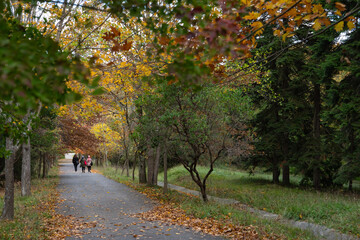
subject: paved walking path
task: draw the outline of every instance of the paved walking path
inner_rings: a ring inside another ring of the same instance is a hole
[[[58,187],[60,192],[60,199],[64,200],[58,205],[58,213],[62,214],[66,216],[71,215],[83,219],[83,221],[96,223],[96,226],[86,229],[82,239],[119,239],[123,240],[130,239],[169,239],[173,240],[182,239],[197,239],[214,240],[222,238],[195,232],[190,229],[184,227],[171,225],[155,221],[151,222],[142,220],[131,216],[133,214],[147,211],[153,208],[157,203],[127,186],[106,178],[100,174],[92,173],[81,173],[81,170],[75,173],[70,159],[69,161],[60,163],[60,183]],[[66,239],[78,239],[81,237],[73,236]]]
[[[281,222],[282,224],[286,224],[303,230],[307,230],[311,232],[320,239],[333,240],[353,240],[360,239],[346,234],[343,234],[333,229],[328,228],[324,226],[303,221],[296,221],[284,218],[280,215],[253,208],[238,201],[233,199],[228,199],[220,198],[208,195],[209,200],[212,200],[222,204],[233,204],[251,213],[257,214],[260,217],[267,219]],[[201,193],[198,191],[187,189],[183,187],[171,184],[168,184],[168,188],[201,197]],[[164,186],[163,182],[159,182],[158,185],[162,187]]]

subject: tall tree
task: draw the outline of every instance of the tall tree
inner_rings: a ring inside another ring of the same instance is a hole
[[[14,196],[13,188],[14,184],[13,171],[13,155],[17,148],[18,143],[23,139],[19,137],[26,131],[22,128],[19,132],[19,126],[25,126],[20,121],[21,117],[17,119],[13,117],[25,116],[27,109],[36,109],[40,102],[44,104],[51,104],[57,102],[62,103],[76,99],[78,95],[70,91],[65,84],[65,80],[70,76],[76,79],[86,82],[86,78],[87,72],[83,66],[77,62],[68,59],[68,55],[60,51],[57,44],[48,37],[44,37],[41,32],[33,27],[24,27],[4,10],[8,5],[2,3],[0,7],[2,14],[0,15],[1,45],[1,56],[0,65],[2,80],[0,86],[2,93],[0,101],[2,112],[8,120],[2,125],[1,134],[6,136],[10,154],[5,152],[6,158],[6,180],[5,203],[2,218],[11,220],[14,216],[13,206]]]
[[[299,76],[299,72],[304,68],[306,55],[303,48],[290,48],[283,51],[282,55],[268,62],[264,63],[261,67],[263,77],[260,77],[258,82],[248,86],[249,92],[252,99],[259,109],[255,118],[251,121],[251,125],[255,134],[255,153],[248,161],[248,165],[265,167],[273,173],[273,183],[279,183],[280,169],[282,167],[282,183],[286,185],[290,184],[289,164],[298,158],[297,153],[297,148],[302,141],[303,137],[307,130],[306,124],[309,122],[310,114],[310,108],[307,103],[306,94],[308,89],[306,81]],[[271,55],[275,54],[283,48],[289,46],[303,37],[303,29],[300,29],[296,34],[293,39],[287,39],[285,42],[272,35],[272,30],[266,29],[262,36],[258,41],[257,55]]]
[[[225,127],[224,114],[218,102],[218,94],[216,90],[210,86],[196,92],[192,92],[175,86],[164,83],[159,86],[155,94],[143,97],[142,106],[145,114],[142,119],[138,127],[139,134],[150,141],[157,151],[154,160],[158,159],[160,152],[159,148],[167,144],[169,155],[183,165],[189,173],[193,180],[199,187],[204,201],[208,201],[206,187],[206,183],[208,178],[213,171],[215,162],[219,160],[226,148],[226,143],[230,138],[228,129]],[[197,166],[203,163],[209,167],[208,171],[203,177],[199,172]],[[157,166],[154,165],[153,171],[148,172],[154,175],[150,179],[155,179],[157,175]],[[157,161],[151,162],[155,164]]]
[[[338,63],[341,70],[335,79],[336,83],[332,85],[326,100],[327,105],[329,109],[324,117],[327,123],[335,128],[335,140],[338,145],[341,146],[340,155],[341,153],[343,163],[336,176],[335,182],[342,184],[348,183],[349,190],[352,190],[352,182],[356,177],[360,176],[359,146],[360,142],[360,113],[358,107],[360,103],[359,67],[360,65],[359,45],[360,33],[358,25],[355,30],[349,33],[339,50],[341,53]]]

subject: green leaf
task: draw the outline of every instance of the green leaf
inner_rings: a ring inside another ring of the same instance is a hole
[[[91,95],[96,96],[96,95],[100,95],[106,92],[103,88],[98,88],[94,90],[91,94]]]

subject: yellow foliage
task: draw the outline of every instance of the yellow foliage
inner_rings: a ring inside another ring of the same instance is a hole
[[[344,26],[344,21],[343,21],[339,22],[339,23],[335,25],[335,30],[338,32],[342,31]]]
[[[351,30],[355,28],[355,24],[351,21],[348,21],[347,24],[348,29]]]
[[[278,30],[276,30],[273,32],[274,36],[279,36],[277,37],[281,36],[281,31],[277,29]]]
[[[117,132],[112,130],[106,123],[98,123],[91,128],[91,132],[103,143],[99,145],[105,148],[106,147],[105,151],[113,151],[117,149],[121,143],[121,138],[122,140],[121,134]]]
[[[325,12],[324,11],[324,10],[321,4],[317,4],[313,5],[313,10],[312,8],[313,13],[318,14]]]
[[[244,19],[249,20],[255,20],[259,18],[261,14],[258,12],[250,12],[249,14],[244,17]]]
[[[255,35],[261,35],[263,32],[263,28],[262,30],[263,24],[263,23],[259,21],[255,21],[257,22],[254,22],[250,25],[255,29],[253,30],[257,32],[253,35],[257,36]]]
[[[316,19],[314,22],[313,28],[315,29],[313,30],[319,30],[321,27],[321,23],[319,19]]]

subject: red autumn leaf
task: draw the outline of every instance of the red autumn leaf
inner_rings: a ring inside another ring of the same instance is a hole
[[[180,43],[184,43],[185,42],[185,38],[186,37],[183,36],[175,38],[175,43],[179,44]]]
[[[131,41],[127,42],[129,41],[125,40],[124,44],[121,45],[120,48],[122,51],[128,51],[131,47],[133,42]]]
[[[121,45],[120,44],[116,42],[113,46],[112,48],[111,46],[111,51],[114,52],[119,52],[121,49]]]
[[[112,34],[114,33],[108,32],[106,32],[102,38],[106,41],[110,41],[114,39],[112,38],[116,37]]]
[[[121,34],[121,32],[116,29],[116,28],[112,26],[110,27],[111,29],[112,34],[113,32],[114,37],[122,35]]]
[[[162,35],[159,39],[159,43],[162,45],[167,45],[169,43],[170,39],[168,37],[164,37]]]

